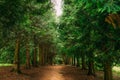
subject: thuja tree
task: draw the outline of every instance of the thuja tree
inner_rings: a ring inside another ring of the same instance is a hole
[[[74,8],[75,8],[73,4],[75,4],[71,1],[70,0],[68,1],[64,1],[63,11],[63,15],[62,15],[59,28],[61,35],[60,37],[61,41],[65,42],[63,44],[63,45],[66,49],[65,52],[62,53],[67,56],[71,55],[71,57],[73,61],[74,62],[75,62],[75,58],[76,58],[75,54],[72,55],[71,53],[75,52],[75,50],[73,49],[76,49],[71,46],[75,46],[76,42],[77,44],[76,39],[76,35],[75,35],[77,31],[76,32],[77,28],[73,26],[75,25],[73,24],[74,23],[73,20],[74,18],[75,20],[74,15],[75,12],[71,9]],[[67,4],[67,2],[69,2],[70,1],[70,4]],[[76,64],[74,63],[73,63],[74,65]],[[73,6],[68,6],[71,5]]]
[[[25,2],[26,4],[26,1],[20,0],[16,0],[12,1],[8,0],[3,0],[5,1],[1,1],[1,7],[0,5],[1,9],[0,12],[1,18],[0,23],[1,21],[2,27],[3,36],[8,38],[8,37],[16,39],[15,42],[16,40],[15,55],[15,62],[14,60],[15,66],[15,70],[16,72],[20,72],[19,67],[19,51],[20,43],[19,45],[20,33],[21,33],[20,29],[21,25],[24,20],[24,17],[23,17],[25,13],[24,4]],[[9,36],[8,36],[9,34],[13,34]],[[10,40],[9,38],[8,40]]]
[[[68,35],[69,33],[69,29],[70,27],[66,29],[65,31],[64,26],[69,26],[68,24],[71,24],[72,26],[79,27],[80,32],[79,39],[85,41],[79,42],[78,43],[84,44],[81,47],[85,45],[86,45],[85,48],[87,52],[87,55],[88,61],[94,61],[94,53],[97,57],[98,59],[99,55],[99,54],[95,53],[95,52],[97,49],[99,53],[105,57],[103,57],[101,59],[102,62],[101,62],[104,67],[104,71],[105,75],[104,76],[104,80],[112,80],[112,68],[113,62],[114,62],[119,59],[114,57],[118,57],[114,55],[116,54],[110,53],[113,52],[117,54],[118,50],[119,49],[115,47],[117,46],[119,40],[118,40],[119,35],[118,34],[119,28],[116,28],[115,30],[115,26],[119,24],[117,23],[115,23],[114,19],[115,17],[111,19],[110,17],[108,21],[108,15],[110,14],[117,13],[118,10],[119,12],[119,5],[118,7],[119,1],[109,1],[111,0],[105,1],[90,1],[92,2],[81,0],[77,1],[77,4],[76,1],[68,0],[70,1],[65,1],[65,4],[67,4],[67,7],[64,8],[68,10],[65,11],[70,13],[70,15],[69,16],[65,15],[64,17],[67,17],[63,20],[67,23],[62,24],[61,27],[63,31],[65,34],[63,35]],[[110,24],[114,25],[113,26],[113,27],[109,25]],[[67,38],[65,38],[65,39],[68,43]],[[113,61],[107,61],[111,59]],[[70,8],[72,5],[72,9]],[[79,6],[76,8],[74,7]],[[104,22],[107,21],[108,23]],[[114,5],[109,5],[112,4]],[[77,15],[76,13],[77,11]],[[107,16],[107,20],[106,18]],[[92,65],[91,63],[90,65]],[[69,3],[71,4],[68,4]],[[76,9],[73,9],[74,8]],[[99,44],[101,45],[98,45]],[[114,60],[115,59],[117,60]],[[105,63],[102,63],[103,62]],[[111,63],[108,63],[109,62]],[[107,70],[108,69],[110,70]]]
[[[60,27],[61,31],[61,34],[65,36],[64,37],[62,36],[64,42],[65,40],[67,45],[64,46],[66,47],[70,47],[72,48],[68,48],[71,49],[73,48],[74,50],[72,51],[73,55],[73,61],[75,62],[76,59],[77,61],[76,60],[77,64],[75,65],[80,65],[78,64],[79,62],[79,58],[81,57],[83,63],[82,64],[82,68],[85,69],[85,59],[86,53],[89,53],[89,49],[87,52],[87,49],[90,44],[90,32],[91,28],[88,26],[91,24],[87,24],[90,20],[88,19],[87,21],[85,17],[88,16],[89,16],[89,14],[85,14],[85,10],[83,13],[82,4],[80,3],[76,3],[76,1],[68,0],[70,1],[65,1],[64,12],[64,13],[61,19],[62,20],[61,23]],[[86,24],[83,23],[86,22]],[[68,14],[69,12],[69,16]],[[71,46],[75,46],[73,47]]]
[[[42,18],[40,17],[38,16],[42,16],[48,10],[49,4],[47,4],[47,1],[43,1],[38,3],[38,1],[33,1],[23,0],[25,1],[19,0],[12,1],[8,0],[4,0],[0,2],[0,9],[1,7],[0,14],[1,18],[0,21],[1,27],[0,27],[2,30],[0,34],[1,34],[1,39],[3,35],[5,38],[9,38],[10,36],[10,39],[4,39],[6,40],[10,40],[9,43],[15,41],[15,48],[14,65],[15,63],[14,71],[18,72],[19,74],[20,70],[20,54],[19,54],[21,50],[20,51],[20,47],[22,47],[26,46],[26,64],[28,69],[30,65],[29,53],[31,51],[29,50],[31,43],[34,44],[35,49],[34,53],[36,53],[36,46],[38,46],[34,43],[35,41],[38,42],[38,38],[43,35],[44,37],[44,35],[42,34],[46,32],[42,31],[46,27],[42,27],[48,25],[48,24],[49,23],[44,20],[38,18]],[[34,18],[36,22],[33,22],[32,18]],[[37,55],[35,55],[34,59],[36,59]],[[36,61],[32,61],[35,62],[36,64]],[[7,35],[10,34],[9,36]],[[45,17],[41,17],[43,18]],[[42,25],[43,24],[45,25]],[[31,37],[32,36],[34,37]]]
[[[32,59],[32,63],[35,68],[38,65],[37,62],[41,65],[44,65],[48,63],[52,63],[52,56],[54,56],[53,49],[51,49],[56,42],[57,34],[56,26],[54,22],[55,21],[54,18],[55,18],[53,13],[52,15],[52,11],[54,10],[52,10],[50,1],[47,2],[47,1],[43,2],[39,2],[35,3],[37,2],[31,3],[33,4],[31,6],[32,10],[30,14],[30,18],[32,30],[31,29],[32,35],[32,39],[31,39],[34,46],[33,53],[34,51],[33,56],[35,56],[30,59]],[[50,59],[50,60],[47,59],[51,58]],[[39,61],[36,60],[40,59],[39,60]],[[49,12],[49,16],[48,14]],[[40,50],[37,50],[38,49]]]
[[[99,49],[101,53],[103,56],[103,58],[101,58],[103,62],[104,70],[104,80],[112,80],[112,67],[114,60],[113,58],[117,56],[114,55],[116,51],[116,55],[118,51],[117,50],[115,47],[118,40],[116,37],[116,36],[119,37],[118,32],[119,29],[116,30],[116,29],[115,29],[105,22],[105,18],[110,14],[116,13],[116,15],[118,10],[119,12],[119,7],[118,5],[119,1],[113,2],[115,1],[94,1],[90,2],[88,1],[84,1],[80,0],[84,3],[82,4],[86,4],[87,5],[83,7],[87,10],[84,11],[88,11],[86,12],[91,14],[88,17],[90,16],[92,20],[92,22],[91,20],[93,27],[94,25],[95,34],[96,32],[99,34],[95,35],[99,37],[99,39],[97,38],[96,40],[94,36],[93,38],[95,39],[94,42],[93,41],[94,47],[95,45],[94,43],[99,42],[99,48],[100,47]],[[97,50],[98,46],[95,47]],[[109,5],[112,4],[114,5]],[[95,24],[94,22],[95,20]],[[113,24],[112,22],[111,24]],[[112,53],[114,52],[114,54]],[[117,57],[116,59],[118,59]],[[96,5],[93,5],[94,4]],[[93,8],[95,9],[92,9]]]
[[[55,43],[56,43],[54,39],[56,39],[57,31],[54,26],[55,26],[54,19],[54,14],[52,14],[52,10],[53,11],[51,7],[51,3],[48,1],[42,2],[36,1],[38,2],[34,1],[36,2],[33,1],[29,6],[30,10],[28,14],[29,14],[28,17],[29,15],[28,23],[30,20],[30,25],[27,27],[26,28],[26,30],[28,34],[26,38],[27,40],[30,35],[30,39],[26,42],[30,41],[33,47],[32,50],[33,50],[32,53],[33,51],[32,55],[34,56],[29,59],[30,54],[29,56],[28,53],[28,51],[25,52],[27,52],[26,54],[26,58],[28,58],[26,61],[27,62],[26,64],[30,63],[30,59],[31,61],[31,62],[33,66],[33,67],[37,67],[39,65],[44,65],[48,63],[52,64],[52,56],[54,56],[53,49],[51,49]],[[30,47],[29,43],[28,46],[29,47]],[[51,58],[50,59],[50,60],[47,59]],[[49,12],[49,16],[48,14]],[[26,23],[24,24],[26,25]],[[27,48],[26,50],[28,50]],[[37,64],[38,63],[40,64]]]

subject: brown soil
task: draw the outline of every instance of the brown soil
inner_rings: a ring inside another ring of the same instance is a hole
[[[87,71],[80,70],[80,69],[75,67],[69,66],[41,66],[43,67],[36,68],[32,68],[29,70],[27,70],[23,68],[22,70],[22,74],[17,74],[14,72],[10,72],[11,68],[12,67],[0,67],[0,80],[102,80],[101,76],[99,76],[99,78],[97,77],[89,76],[85,75],[87,74]],[[102,72],[100,72],[98,75],[100,74],[101,75],[102,75]],[[114,79],[116,80],[120,80],[120,78],[118,79]]]

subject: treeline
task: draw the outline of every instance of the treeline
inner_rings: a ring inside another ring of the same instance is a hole
[[[59,28],[60,28],[59,32],[61,33],[60,39],[63,41],[62,50],[61,49],[62,55],[67,58],[65,58],[66,64],[71,64],[75,66],[81,66],[82,69],[88,69],[88,75],[95,75],[95,72],[97,69],[105,71],[104,72],[104,80],[112,80],[112,67],[117,64],[119,64],[120,58],[120,50],[119,46],[120,42],[120,18],[120,6],[119,8],[120,1],[118,0],[119,1],[106,0],[108,1],[100,0],[64,0],[63,11],[64,11],[62,16],[61,19]]]
[[[14,64],[14,68],[10,71],[14,71],[18,73],[20,73],[21,72],[20,67],[21,65],[25,64],[25,67],[30,70],[31,66],[36,67],[40,65],[45,65],[52,64],[53,60],[54,55],[55,57],[56,51],[56,47],[57,39],[56,35],[58,35],[58,32],[55,26],[56,25],[53,10],[51,1],[45,0],[11,0],[1,0],[0,3],[0,57],[1,63],[10,63]]]

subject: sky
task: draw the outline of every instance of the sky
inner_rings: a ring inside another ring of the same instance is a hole
[[[62,0],[51,0],[54,5],[55,13],[57,17],[61,16],[62,14]]]

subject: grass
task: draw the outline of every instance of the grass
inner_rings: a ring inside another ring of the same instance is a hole
[[[0,64],[0,67],[7,66],[13,66],[13,64],[9,64],[5,63],[6,64]]]
[[[116,75],[120,75],[120,67],[118,66],[114,66],[113,69],[113,73],[116,73]]]

